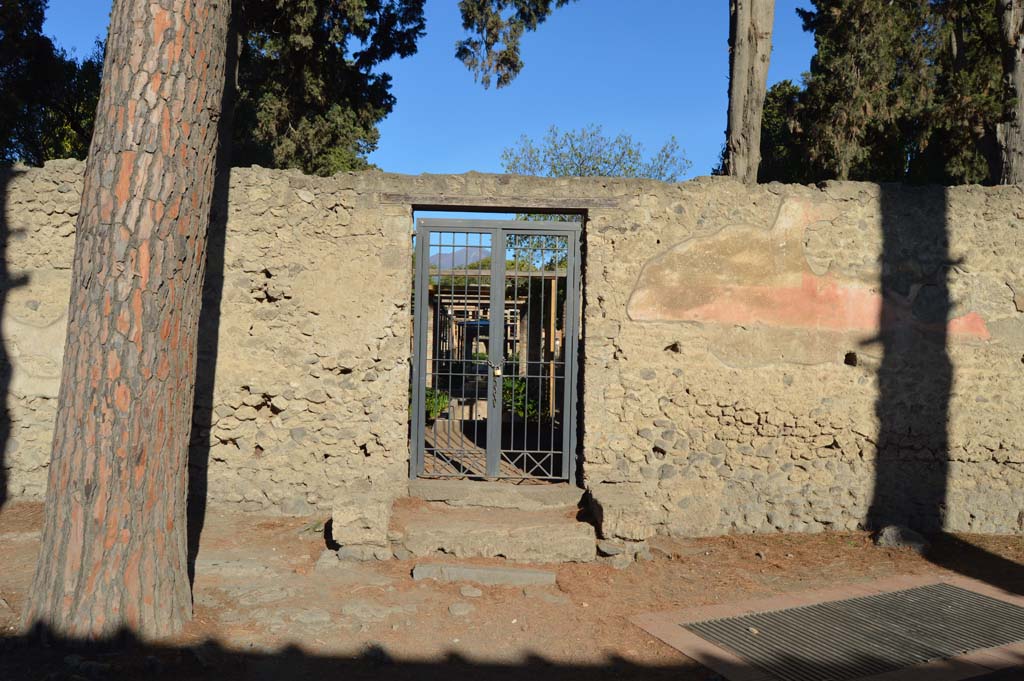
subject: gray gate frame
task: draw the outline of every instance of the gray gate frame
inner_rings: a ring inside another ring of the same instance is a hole
[[[414,342],[412,374],[412,413],[410,439],[410,479],[417,479],[424,469],[425,385],[428,304],[421,304],[420,294],[427,289],[429,273],[429,236],[430,232],[489,233],[492,239],[492,249],[505,242],[505,233],[532,235],[566,235],[570,244],[567,271],[567,311],[566,336],[573,339],[571,352],[567,352],[563,412],[566,416],[563,428],[563,448],[562,475],[556,478],[545,478],[576,484],[579,383],[578,377],[579,363],[582,287],[581,258],[582,222],[544,222],[544,227],[530,226],[539,224],[515,220],[418,218],[415,223],[415,266],[413,293],[414,319]],[[487,429],[488,448],[496,441],[500,452],[501,418],[488,418]],[[505,259],[491,256],[491,281],[505,282]],[[491,309],[505,309],[504,286],[491,286]],[[502,365],[505,344],[491,342],[488,361],[495,365]],[[499,479],[498,462],[487,458],[487,479]],[[495,393],[496,413],[501,414],[503,390]],[[488,393],[492,394],[495,377],[491,371],[488,375]],[[502,340],[504,336],[504,324],[500,324]]]

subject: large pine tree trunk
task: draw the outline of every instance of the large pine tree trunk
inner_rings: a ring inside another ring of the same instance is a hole
[[[230,0],[114,0],[97,119],[88,161],[74,254],[67,336],[46,497],[46,515],[39,558],[25,614],[27,623],[42,622],[61,635],[86,638],[102,637],[125,625],[148,638],[174,633],[190,618],[192,608],[186,562],[187,447],[191,424],[196,338],[223,89]]]
[[[1001,171],[1001,184],[1015,184],[1024,183],[1024,0],[999,0],[997,8],[1002,36],[1002,51],[1005,80],[1014,103],[1005,120],[997,126],[997,136],[1000,149]]]
[[[772,39],[774,12],[774,0],[730,0],[730,75],[727,137],[724,164],[725,174],[733,176],[747,183],[756,183],[760,157],[761,121],[765,98]]]

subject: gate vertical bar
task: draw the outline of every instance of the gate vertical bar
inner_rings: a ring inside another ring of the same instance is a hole
[[[563,447],[562,474],[570,483],[575,482],[576,470],[578,386],[578,359],[582,288],[580,258],[580,243],[582,239],[582,224],[577,229],[567,234],[566,303],[564,328],[565,332],[564,344],[563,391]]]
[[[504,381],[503,373],[504,365],[504,325],[506,239],[504,230],[498,227],[492,234],[489,336],[488,354],[490,369],[488,380],[488,390],[489,396],[487,422],[487,477],[498,478],[502,451],[502,397]]]
[[[416,259],[414,271],[413,296],[414,314],[414,336],[412,376],[412,416],[410,437],[411,443],[410,478],[414,478],[423,472],[424,462],[425,401],[426,375],[427,317],[429,306],[429,289],[427,279],[429,268],[429,229],[417,223],[415,233],[415,247]]]
[[[474,400],[471,412],[471,417],[473,421],[473,443],[479,444],[479,396],[474,383]],[[482,263],[478,260],[476,269],[477,273],[473,278],[475,285],[475,300],[479,301],[481,299],[482,281]],[[478,255],[482,253],[486,235],[481,232],[476,233],[477,241],[475,253]],[[476,375],[476,365],[477,359],[474,346],[474,351],[471,356],[473,371]],[[467,283],[472,275],[469,267],[470,263],[467,262],[466,266],[467,272]],[[478,320],[480,315],[479,309],[476,313]],[[486,455],[485,457],[485,467],[486,465]],[[467,284],[467,293],[469,288]]]

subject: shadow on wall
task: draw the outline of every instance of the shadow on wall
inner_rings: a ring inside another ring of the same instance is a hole
[[[194,583],[196,559],[207,508],[208,470],[210,455],[210,432],[213,415],[216,366],[219,350],[219,334],[223,289],[226,231],[229,212],[229,196],[231,169],[231,146],[236,90],[233,80],[229,77],[221,99],[221,114],[218,124],[219,143],[215,167],[216,172],[207,237],[207,250],[197,342],[192,431],[190,435],[188,460],[189,480],[187,503],[187,562],[190,584]],[[228,29],[225,64],[226,73],[237,77],[238,53],[238,12],[232,14]]]
[[[941,187],[913,187],[891,184],[881,185],[880,208],[882,221],[881,292],[883,301],[879,323],[882,359],[878,374],[877,418],[879,426],[873,498],[868,515],[868,529],[878,530],[887,525],[903,525],[934,536],[926,557],[937,565],[1018,594],[1024,594],[1024,567],[944,532],[947,507],[950,468],[949,413],[954,369],[950,355],[948,323],[955,315],[949,287],[949,272],[957,263],[951,260],[949,248],[947,188]]]
[[[869,526],[874,530],[890,524],[904,525],[925,532],[940,532],[944,525],[949,466],[948,416],[953,370],[947,347],[947,320],[953,315],[947,278],[950,267],[946,188],[939,187],[914,188],[897,185],[881,185],[880,207],[882,223],[881,287],[882,303],[879,325],[883,356],[878,373],[878,396],[875,409],[879,425],[874,493],[869,513]]]
[[[8,498],[8,468],[7,453],[13,446],[11,438],[11,425],[9,401],[9,389],[12,377],[12,366],[4,335],[7,329],[0,329],[0,509],[4,506]],[[0,320],[2,320],[9,292],[13,289],[28,284],[28,276],[12,277],[7,265],[7,247],[13,231],[7,221],[7,188],[13,177],[19,171],[7,168],[0,168]]]
[[[0,401],[0,462],[0,509],[4,506],[8,497],[7,484],[7,445],[10,435],[10,416],[8,402],[8,387],[10,386],[12,369],[5,341],[0,334]],[[0,288],[0,324],[2,324],[2,315],[5,309],[7,295],[12,285],[7,267],[7,245],[10,228],[7,222],[7,185],[10,181],[11,170],[0,168]],[[0,329],[1,335],[5,329]]]
[[[207,245],[207,256],[198,333],[192,432],[189,445],[189,483],[187,504],[188,566],[190,583],[194,582],[195,564],[206,513],[208,486],[208,470],[210,455],[210,433],[213,416],[216,365],[219,349],[220,310],[223,292],[224,264],[230,169],[218,170],[212,203]]]
[[[370,644],[355,656],[322,656],[309,653],[293,644],[276,652],[230,650],[212,641],[185,647],[145,645],[128,633],[106,642],[64,640],[36,632],[43,637],[0,638],[0,679],[51,678],[101,678],[113,681],[155,677],[180,680],[225,681],[267,679],[281,681],[329,678],[383,681],[478,681],[601,681],[605,679],[648,681],[710,681],[724,678],[676,653],[665,656],[675,662],[663,664],[640,663],[612,656],[599,664],[567,664],[528,654],[515,663],[472,661],[453,652],[428,660],[393,659],[380,645]],[[833,678],[862,677],[864,668],[886,668],[884,659],[866,657],[839,662],[832,658],[829,668]],[[811,679],[822,668],[800,651],[787,651],[776,660],[791,668],[812,670]],[[751,665],[738,665],[711,658],[706,661],[719,669],[730,668],[730,678],[762,678],[764,674]],[[1006,681],[1019,678],[1020,666],[1012,669],[974,677],[974,681]],[[1024,664],[1024,656],[1016,652],[1011,659],[1016,664]]]

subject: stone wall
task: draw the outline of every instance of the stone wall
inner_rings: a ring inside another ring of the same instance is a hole
[[[721,177],[672,185],[636,180],[526,178],[477,174],[415,177],[368,173],[319,178],[255,168],[233,171],[225,240],[213,240],[202,332],[193,455],[197,485],[206,485],[210,501],[297,513],[329,508],[340,488],[389,497],[403,495],[408,471],[408,404],[412,211],[414,207],[585,209],[582,470],[608,535],[640,540],[655,532],[695,535],[739,531],[814,531],[895,519],[930,528],[1020,533],[1024,503],[1024,267],[1024,193],[1021,188],[917,189],[850,183],[810,187],[771,185],[748,188]],[[41,497],[59,372],[81,164],[62,162],[1,176],[8,284],[3,311],[3,339],[10,363],[8,395],[11,427],[4,464],[12,497]]]
[[[1021,532],[1024,506],[1024,263],[1024,203],[1021,188],[918,189],[850,183],[813,188],[773,185],[747,189],[724,180],[701,180],[672,187],[651,186],[623,214],[594,214],[587,227],[586,469],[595,497],[605,503],[605,532],[638,539],[657,531],[688,535],[747,532],[847,529],[895,521],[930,529],[988,532]]]
[[[346,176],[332,180],[248,168],[232,173],[226,239],[212,235],[200,336],[198,381],[192,449],[193,486],[206,487],[210,501],[235,503],[246,509],[276,508],[294,514],[330,508],[337,488],[362,482],[399,495],[407,478],[408,359],[411,288],[411,225],[409,208],[379,208],[374,194],[360,190],[359,178]],[[3,320],[4,341],[13,367],[8,398],[12,427],[4,466],[11,468],[8,489],[12,496],[39,497],[43,494],[63,344],[74,222],[81,186],[82,164],[60,162],[6,177],[4,222],[8,231],[7,264],[13,283],[8,289]]]

